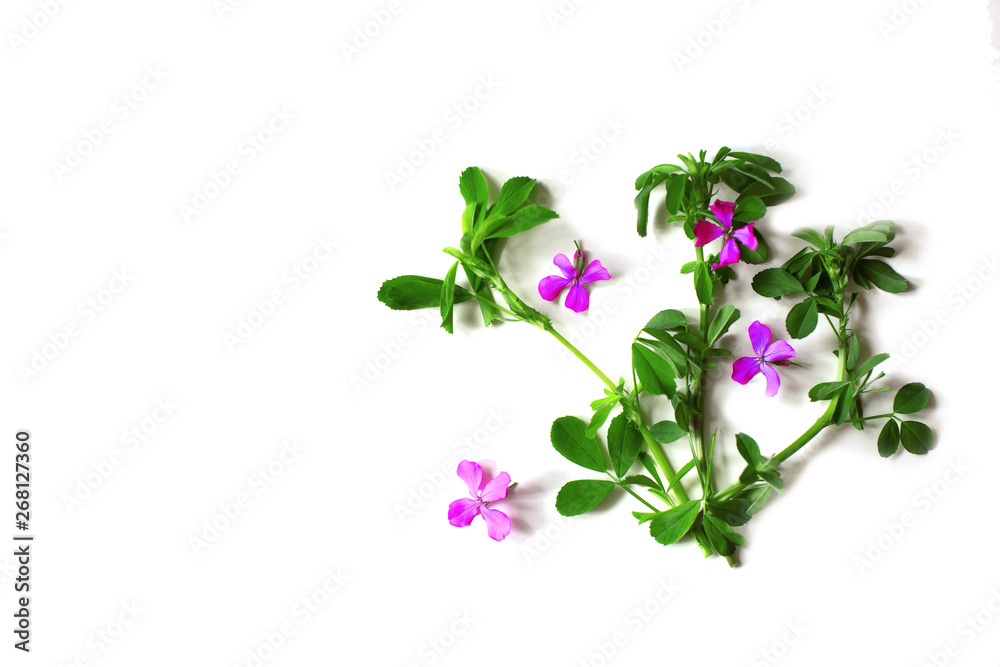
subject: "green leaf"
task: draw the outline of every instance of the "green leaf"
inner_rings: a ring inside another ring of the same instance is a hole
[[[927,454],[933,446],[933,432],[927,425],[920,422],[912,421],[901,422],[900,437],[904,449],[912,454],[919,455]]]
[[[734,214],[734,219],[741,222],[753,222],[762,218],[766,212],[766,207],[761,199],[756,196],[741,196],[737,198]]]
[[[778,472],[774,470],[770,470],[768,471],[758,471],[759,476],[772,487],[779,491],[785,487],[785,483]]]
[[[793,338],[800,339],[806,337],[814,331],[818,322],[818,306],[814,299],[809,299],[795,305],[790,311],[786,319],[786,325],[789,335]]]
[[[657,339],[651,340],[644,338],[636,339],[641,343],[660,353],[671,365],[677,377],[685,377],[688,373],[688,363],[694,361],[674,338],[668,332],[653,329],[643,331]]]
[[[489,218],[501,218],[509,215],[519,208],[529,197],[536,183],[535,179],[521,176],[509,179],[503,184],[497,201],[489,212]]]
[[[826,382],[818,384],[811,388],[808,395],[811,401],[829,400],[838,393],[845,387],[851,383],[847,381],[837,381],[835,382]]]
[[[643,467],[644,467],[657,482],[658,486],[662,488],[663,484],[662,480],[660,477],[654,462],[648,453],[644,452],[640,452],[638,458]]]
[[[706,517],[707,521],[727,539],[737,545],[742,546],[746,544],[745,538],[741,535],[737,533],[724,521],[714,516],[710,512]]]
[[[666,180],[668,174],[652,170],[645,179],[638,194],[635,199],[635,204],[638,213],[637,218],[637,231],[640,237],[645,237],[647,233],[648,220],[649,214],[649,198],[653,190],[657,186]],[[639,181],[637,181],[637,188],[639,185]]]
[[[769,485],[761,485],[763,486],[751,487],[741,496],[750,502],[749,506],[746,509],[746,515],[752,516],[762,509],[773,492],[773,488]]]
[[[442,318],[442,322],[441,327],[445,329],[449,334],[453,333],[453,312],[455,285],[455,281],[459,262],[456,261],[449,270],[442,284],[440,299],[440,311]]]
[[[757,241],[757,249],[751,250],[746,246],[739,245],[741,261],[751,265],[761,264],[767,261],[770,255],[769,246],[765,239],[758,229],[754,228],[753,234]]]
[[[741,194],[745,196],[759,196],[766,206],[774,206],[782,203],[788,200],[795,194],[795,189],[793,185],[781,177],[769,176],[770,187],[761,183],[754,182],[750,184],[741,191]]]
[[[675,543],[685,536],[694,524],[699,514],[701,501],[693,500],[659,514],[650,521],[650,532],[654,539],[661,544],[667,545]]]
[[[585,468],[599,472],[606,472],[605,460],[601,449],[595,438],[588,438],[585,434],[585,423],[577,417],[567,416],[555,420],[551,429],[550,437],[554,448],[562,455],[570,461]]]
[[[761,463],[761,456],[758,444],[753,438],[743,433],[736,434],[737,448],[742,457],[752,468],[757,469]]]
[[[886,243],[890,240],[886,234],[876,231],[861,229],[857,229],[847,234],[842,240],[841,244],[870,242],[879,243]]]
[[[811,229],[806,228],[793,232],[792,236],[802,239],[811,244],[817,248],[822,249],[826,248],[826,245],[822,235]]]
[[[563,486],[557,495],[556,508],[559,513],[564,516],[576,516],[586,513],[595,507],[610,494],[616,484],[609,480],[578,480],[569,482]]]
[[[652,395],[662,395],[673,396],[676,390],[675,375],[671,366],[663,357],[647,347],[636,342],[632,347],[632,359],[633,367],[645,391]]]
[[[481,170],[477,167],[469,167],[462,172],[460,179],[460,190],[466,204],[475,204],[481,206],[486,206],[488,199],[488,188],[486,180]]]
[[[753,278],[752,287],[759,295],[767,297],[778,298],[785,295],[803,293],[802,285],[793,275],[783,268],[770,268],[760,272]]]
[[[708,344],[713,343],[726,333],[729,329],[740,317],[740,311],[733,306],[729,305],[724,305],[718,312],[709,326],[708,337]]]
[[[652,488],[659,488],[659,484],[645,475],[630,475],[621,480],[622,484],[642,486]]]
[[[688,186],[688,179],[683,175],[675,175],[666,181],[667,189],[667,195],[665,201],[665,205],[668,211],[672,214],[676,214],[680,209],[684,199]]]
[[[881,353],[870,358],[861,364],[855,372],[858,377],[864,377],[873,370],[877,366],[882,363],[891,356],[887,353]]]
[[[712,296],[713,282],[710,275],[708,263],[703,262],[699,262],[695,268],[694,275],[694,283],[698,299],[701,304],[710,305]]]
[[[867,259],[857,262],[857,269],[863,278],[882,290],[891,293],[901,293],[906,291],[908,287],[906,279],[899,275],[886,263],[880,260]]]
[[[643,444],[643,439],[637,427],[621,413],[611,422],[608,432],[608,449],[612,467],[617,477],[621,478],[625,475],[636,461]]]
[[[426,308],[440,308],[443,280],[413,275],[405,275],[384,282],[378,293],[378,299],[389,308],[396,310],[410,310]],[[472,293],[458,285],[454,290],[454,303],[460,303],[472,298]]]
[[[724,521],[731,526],[740,526],[746,524],[750,518],[748,511],[751,502],[746,499],[737,497],[722,501],[709,501],[707,504],[709,512],[714,516]]]
[[[893,455],[897,450],[900,443],[900,430],[895,420],[890,419],[882,428],[878,437],[878,452],[883,458],[887,458]]]
[[[585,438],[595,438],[597,432],[606,421],[614,407],[617,401],[606,404],[595,411],[588,426],[585,431]]]
[[[529,205],[507,217],[490,218],[483,224],[478,226],[471,240],[471,251],[475,252],[486,239],[509,237],[529,230],[554,218],[558,217],[557,213],[543,206],[535,205]]]
[[[679,425],[671,421],[661,421],[650,427],[650,433],[655,440],[663,444],[668,444],[686,436],[687,432],[682,429]]]
[[[846,369],[853,369],[856,365],[860,356],[860,342],[857,335],[852,332],[849,339],[848,350],[846,362]]]
[[[780,164],[775,160],[769,157],[757,154],[745,152],[738,152],[734,151],[729,153],[730,156],[755,164],[768,170],[775,173],[781,173],[782,170]]]
[[[670,309],[659,312],[648,322],[644,328],[649,329],[671,330],[682,329],[687,326],[687,320],[683,313],[677,310]]]
[[[899,389],[894,399],[893,408],[893,412],[901,414],[911,414],[919,411],[925,408],[929,401],[930,395],[930,391],[920,382],[908,384]]]

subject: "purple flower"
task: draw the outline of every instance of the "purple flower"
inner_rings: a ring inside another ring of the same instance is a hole
[[[486,523],[489,537],[500,542],[511,532],[511,522],[508,516],[502,512],[488,507],[488,504],[506,498],[511,479],[508,473],[503,472],[484,483],[482,467],[478,463],[464,460],[458,465],[457,474],[467,485],[472,498],[464,498],[456,500],[449,505],[448,518],[451,525],[458,527],[468,526],[477,515],[481,515]]]
[[[565,303],[566,307],[578,313],[585,311],[589,306],[589,294],[582,285],[601,280],[610,280],[610,275],[597,259],[584,268],[585,256],[578,243],[573,263],[562,253],[556,255],[553,262],[562,272],[563,276],[549,276],[541,280],[538,286],[540,296],[547,301],[551,301],[557,298],[566,287],[570,287]]]
[[[742,357],[734,363],[733,368],[732,379],[743,385],[747,384],[758,372],[763,373],[767,381],[766,396],[771,397],[776,395],[780,386],[780,378],[777,372],[771,365],[788,366],[787,360],[795,357],[795,351],[788,343],[782,340],[772,341],[772,335],[770,329],[756,320],[750,327],[748,331],[755,357]]]
[[[736,241],[754,251],[759,243],[753,233],[753,226],[752,222],[738,229],[733,229],[732,224],[735,203],[718,200],[709,208],[721,224],[717,224],[703,220],[699,220],[693,229],[696,239],[695,243],[696,247],[702,246],[718,238],[723,237],[723,244],[720,254],[718,263],[712,265],[713,270],[739,261],[739,249]]]

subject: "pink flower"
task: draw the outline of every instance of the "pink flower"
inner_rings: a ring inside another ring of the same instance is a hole
[[[743,357],[734,362],[732,375],[732,379],[743,385],[747,384],[758,372],[763,373],[767,381],[765,396],[772,397],[776,395],[780,386],[780,378],[777,372],[770,364],[788,366],[787,360],[795,357],[795,351],[788,343],[782,340],[772,341],[772,335],[770,329],[756,320],[750,327],[748,331],[755,357]]]
[[[734,230],[732,226],[732,220],[735,207],[735,203],[718,200],[709,208],[718,220],[720,225],[700,219],[693,229],[696,239],[695,246],[702,246],[718,238],[723,237],[723,244],[720,254],[718,263],[712,265],[713,270],[739,261],[739,250],[737,241],[751,250],[756,250],[758,243],[753,233],[753,222]]]
[[[598,260],[593,260],[584,270],[585,256],[578,243],[573,263],[562,253],[556,255],[553,262],[562,272],[562,276],[549,276],[541,280],[538,286],[540,296],[547,301],[551,301],[557,298],[566,287],[570,287],[565,303],[566,307],[578,313],[585,311],[589,306],[589,294],[582,285],[597,281],[610,279],[610,275]]]
[[[488,504],[506,498],[511,479],[508,473],[503,472],[484,483],[482,467],[478,463],[464,460],[458,465],[457,474],[467,485],[472,498],[464,498],[456,500],[449,505],[448,518],[451,525],[458,527],[468,526],[477,515],[481,515],[486,523],[489,537],[500,542],[511,532],[511,522],[508,516],[502,512],[488,507]]]

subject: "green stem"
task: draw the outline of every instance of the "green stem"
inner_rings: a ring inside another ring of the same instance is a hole
[[[677,476],[675,470],[667,458],[661,444],[654,439],[645,423],[645,419],[638,402],[634,401],[632,405],[635,417],[631,419],[638,429],[649,449],[651,454],[667,481],[668,486],[672,484]],[[613,391],[617,391],[618,387],[612,382],[610,378],[564,337],[550,326],[547,330],[562,344],[593,372]],[[700,528],[693,532],[693,536],[706,558],[713,553],[703,532]],[[689,502],[689,497],[681,485],[677,484],[674,488],[674,493],[680,503]]]
[[[617,482],[618,485],[635,498],[650,509],[655,512],[660,512],[661,510],[652,505],[636,493],[633,490],[623,483]]]
[[[592,362],[584,354],[553,328],[549,327],[547,331],[552,335],[603,381],[607,387],[614,391],[618,389],[617,385],[611,381],[611,379]]]

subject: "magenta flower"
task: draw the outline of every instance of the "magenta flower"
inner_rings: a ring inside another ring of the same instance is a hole
[[[467,527],[477,515],[481,515],[486,523],[489,537],[500,542],[511,532],[511,522],[508,516],[502,512],[488,507],[488,504],[506,498],[511,479],[507,472],[503,472],[484,483],[482,467],[478,463],[464,460],[458,465],[457,474],[467,485],[472,498],[464,498],[456,500],[449,505],[448,519],[452,526]]]
[[[723,244],[720,254],[718,263],[713,264],[711,268],[716,269],[739,261],[739,250],[737,241],[751,250],[756,250],[758,243],[753,233],[753,226],[752,222],[738,229],[733,229],[732,224],[735,203],[718,200],[709,208],[721,224],[717,224],[703,220],[699,220],[693,230],[696,238],[695,247],[702,246],[718,238],[723,237]]]
[[[562,276],[549,276],[541,280],[538,286],[540,296],[547,301],[551,301],[557,298],[566,287],[570,287],[565,303],[566,307],[578,313],[585,311],[589,306],[589,294],[583,285],[592,282],[611,279],[609,273],[601,264],[599,260],[594,260],[584,268],[585,256],[577,243],[577,248],[573,263],[562,253],[556,255],[553,262],[562,272]]]
[[[776,395],[780,386],[780,377],[772,365],[788,366],[788,359],[794,358],[796,352],[788,343],[782,340],[772,341],[772,335],[770,329],[756,320],[750,327],[748,331],[755,357],[743,357],[735,361],[733,367],[732,379],[743,385],[747,384],[758,372],[763,373],[767,381],[765,396],[772,397]]]

